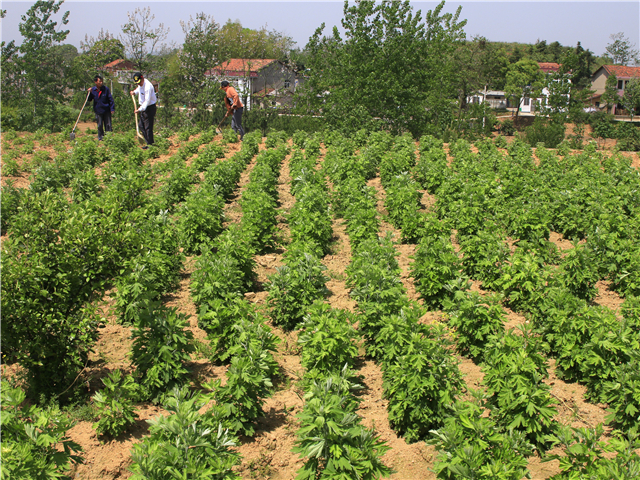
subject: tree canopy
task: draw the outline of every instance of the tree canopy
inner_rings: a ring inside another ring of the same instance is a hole
[[[343,38],[335,26],[331,36],[323,36],[324,24],[318,29],[308,43],[310,73],[305,96],[306,104],[323,112],[329,124],[352,130],[363,127],[375,119],[381,121],[394,131],[408,129],[414,133],[431,125],[436,129],[442,129],[452,117],[456,95],[454,84],[448,80],[456,76],[452,54],[465,38],[463,28],[466,22],[459,19],[461,7],[453,14],[443,13],[444,1],[423,17],[420,11],[414,12],[408,1],[401,2],[385,0],[380,3],[357,1],[352,5],[345,1],[342,25],[345,32]]]

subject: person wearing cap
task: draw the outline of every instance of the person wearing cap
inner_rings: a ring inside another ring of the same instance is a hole
[[[93,106],[98,128],[98,140],[101,141],[103,139],[105,132],[112,132],[112,121],[111,116],[115,111],[115,102],[109,88],[104,85],[102,76],[97,74],[94,78],[95,86],[89,88],[88,101],[92,101],[94,102]]]
[[[135,113],[140,113],[139,126],[148,145],[154,145],[153,130],[154,122],[156,111],[156,103],[157,99],[154,88],[151,82],[143,76],[140,72],[136,72],[133,76],[134,83],[139,86],[130,92],[131,95],[138,94],[139,105]],[[147,146],[142,147],[147,149]]]
[[[232,114],[231,128],[240,136],[240,140],[242,140],[244,135],[244,131],[242,127],[242,115],[244,106],[235,88],[231,86],[228,81],[222,81],[220,88],[225,91],[226,101],[225,103],[229,114]]]

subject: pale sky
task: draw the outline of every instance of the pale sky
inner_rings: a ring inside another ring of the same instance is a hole
[[[447,1],[445,11],[454,12],[458,5],[462,5],[461,18],[468,21],[465,30],[468,38],[479,34],[491,41],[534,43],[538,40],[557,41],[564,46],[575,46],[578,41],[597,55],[603,54],[612,34],[622,32],[638,48],[640,44],[640,1],[501,1],[493,2],[472,0],[463,2]],[[169,40],[180,46],[184,38],[180,23],[201,12],[214,16],[216,22],[223,24],[228,20],[239,20],[243,26],[256,29],[266,26],[270,30],[275,30],[293,38],[302,49],[314,32],[324,21],[326,33],[330,33],[334,24],[340,26],[343,9],[343,1],[318,1],[194,1],[188,2],[160,1],[152,2],[126,1],[66,0],[61,10],[70,12],[67,28],[70,32],[66,42],[79,47],[85,35],[96,36],[101,28],[117,36],[127,19],[127,13],[138,7],[150,6],[155,17],[152,27],[162,23],[170,29]],[[1,8],[7,10],[7,17],[1,21],[1,37],[3,41],[15,40],[19,45],[21,38],[18,27],[22,17],[34,2],[30,1],[1,1]],[[414,10],[422,10],[423,14],[437,6],[437,2],[412,2]],[[62,18],[59,13],[54,19]]]

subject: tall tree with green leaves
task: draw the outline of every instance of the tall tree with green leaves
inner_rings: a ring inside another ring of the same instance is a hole
[[[125,58],[125,48],[122,42],[107,30],[101,29],[96,37],[85,35],[85,40],[80,42],[80,46],[82,51],[82,64],[88,71],[97,72],[104,70],[104,66],[113,61]]]
[[[220,57],[222,61],[226,61],[232,58],[255,59],[276,59],[281,61],[285,61],[295,42],[289,37],[281,33],[274,30],[267,30],[266,26],[256,30],[244,27],[237,21],[233,21],[229,20],[220,28],[219,33]]]
[[[607,113],[611,113],[611,108],[616,105],[621,101],[621,97],[618,95],[617,80],[616,75],[611,74],[606,80],[605,86],[605,90],[602,95],[601,99],[605,104],[607,109]]]
[[[529,59],[523,59],[514,64],[510,65],[506,76],[505,93],[513,102],[516,106],[516,122],[517,122],[521,101],[526,98],[530,99],[539,97],[544,86],[545,77],[537,62]]]
[[[625,86],[624,93],[622,97],[622,103],[625,109],[628,113],[631,118],[631,121],[633,121],[633,117],[640,111],[640,78],[633,78],[627,82]]]
[[[640,56],[639,52],[627,37],[625,37],[623,31],[609,36],[613,43],[607,44],[605,55],[609,56],[615,65],[621,65],[626,66],[632,64],[638,64],[640,61]]]
[[[596,63],[596,58],[590,50],[586,50],[582,47],[580,42],[578,42],[575,48],[570,51],[564,56],[560,62],[566,71],[571,73],[572,85],[579,90],[591,87],[591,76],[593,67]]]
[[[379,3],[358,0],[351,6],[347,0],[344,5],[342,23],[344,39],[336,26],[330,37],[323,36],[324,24],[317,30],[308,43],[310,78],[306,83],[305,99],[310,107],[323,113],[328,124],[351,132],[370,124],[375,118],[391,131],[409,131],[415,136],[426,132],[439,133],[451,123],[456,110],[457,91],[451,79],[457,75],[452,57],[454,51],[466,37],[463,28],[467,21],[459,20],[461,7],[454,14],[443,13],[444,1],[423,17],[420,11],[414,12],[408,1],[404,2],[385,0]]]
[[[210,69],[220,63],[220,40],[219,36],[220,26],[213,17],[201,12],[187,22],[180,22],[185,36],[182,48],[178,51],[174,68],[170,69],[171,74],[167,81],[167,88],[171,82],[171,88],[166,89],[168,96],[181,105],[187,105],[195,109],[194,120],[203,125],[211,125],[211,113],[208,109],[208,105],[217,105],[220,94],[218,79],[208,74]]]
[[[65,82],[66,65],[64,61],[64,53],[61,49],[57,50],[53,47],[60,45],[67,37],[69,30],[58,30],[58,22],[51,18],[58,13],[64,0],[54,1],[37,0],[21,18],[19,25],[19,30],[23,38],[22,44],[19,49],[21,55],[18,60],[25,87],[20,103],[29,113],[29,123],[25,127],[35,129],[43,127],[49,128],[53,131],[57,126],[57,111],[62,100]],[[65,26],[68,22],[69,11],[62,15],[60,23]]]
[[[21,82],[20,68],[18,60],[19,49],[14,40],[8,42],[2,41],[0,44],[0,59],[2,68],[0,68],[0,82],[2,86],[2,101],[3,105],[2,128],[4,130],[17,127],[17,109],[10,107],[16,107],[21,96],[20,94]],[[0,18],[4,18],[6,14],[6,10],[0,10]]]
[[[152,59],[164,45],[164,41],[167,39],[170,29],[161,23],[156,27],[151,26],[155,19],[150,7],[141,8],[137,7],[133,12],[128,12],[128,21],[122,27],[122,33],[120,39],[125,48],[128,58],[134,62],[140,70],[146,73],[152,69],[153,65]]]

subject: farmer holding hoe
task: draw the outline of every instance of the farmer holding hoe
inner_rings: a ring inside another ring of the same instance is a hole
[[[147,145],[143,146],[142,149],[147,149],[149,145],[153,145],[154,141],[153,132],[154,120],[156,112],[156,103],[157,99],[154,88],[151,82],[143,76],[139,71],[133,74],[133,81],[139,87],[129,92],[133,96],[136,92],[138,95],[139,105],[134,113],[140,113],[139,126]]]
[[[98,129],[98,140],[101,141],[103,139],[105,132],[112,132],[112,120],[111,115],[115,113],[115,103],[109,88],[104,85],[102,76],[97,74],[94,78],[95,86],[89,88],[88,100],[93,100],[94,104],[93,106],[96,118]]]
[[[221,82],[221,87],[225,92],[226,99],[227,115],[232,115],[231,127],[236,133],[240,135],[241,142],[245,133],[242,127],[242,121],[243,105],[235,88],[231,86],[227,80]]]

